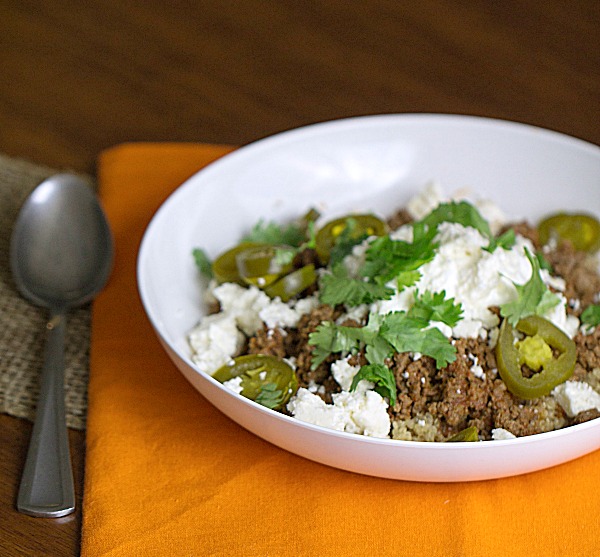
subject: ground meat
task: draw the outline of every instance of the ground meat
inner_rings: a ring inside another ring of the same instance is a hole
[[[576,345],[578,354],[577,363],[583,369],[586,374],[600,368],[600,327],[597,327],[589,334],[578,333],[573,339]]]
[[[493,428],[503,428],[518,436],[530,435],[564,427],[567,423],[564,413],[552,397],[543,397],[530,401],[520,400],[508,391],[503,381],[497,376],[495,356],[487,341],[475,339],[460,339],[456,341],[457,359],[446,368],[436,371],[434,361],[426,356],[414,361],[408,354],[399,354],[394,357],[394,372],[398,386],[398,400],[390,412],[393,425],[392,436],[397,439],[444,441],[467,427],[477,427],[482,439],[491,439]]]
[[[270,329],[265,326],[262,329],[258,330],[254,336],[249,339],[247,352],[250,354],[261,354],[275,356],[279,358],[288,358],[288,349],[286,345],[287,333],[280,328]]]
[[[600,412],[596,409],[592,409],[581,412],[573,418],[571,425],[575,425],[589,421],[600,417]]]
[[[554,249],[543,253],[551,265],[555,273],[563,277],[566,283],[565,296],[570,302],[567,310],[578,316],[585,307],[597,301],[596,297],[600,291],[600,276],[597,270],[598,261],[584,252],[577,252],[569,243],[563,242]]]
[[[326,305],[320,305],[309,313],[301,317],[296,328],[284,329],[269,329],[265,326],[249,339],[248,346],[248,353],[255,354],[267,354],[291,360],[295,365],[295,371],[300,386],[313,390],[318,386],[322,387],[315,392],[327,402],[331,404],[331,395],[340,391],[340,387],[331,375],[330,368],[332,362],[336,360],[335,356],[329,357],[315,369],[311,369],[312,361],[312,346],[308,344],[309,336],[324,321],[334,321],[342,315],[342,310]]]
[[[413,219],[406,209],[401,209],[392,215],[387,221],[388,227],[389,225],[390,230],[395,230],[400,227],[413,221]]]

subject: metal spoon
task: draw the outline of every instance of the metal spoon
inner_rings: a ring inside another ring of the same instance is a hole
[[[15,282],[22,295],[37,305],[48,308],[50,314],[38,405],[17,501],[17,509],[26,514],[42,517],[63,517],[75,510],[75,500],[64,404],[64,354],[65,318],[67,310],[90,301],[103,288],[111,271],[113,255],[112,236],[106,218],[96,197],[88,185],[77,177],[69,174],[59,174],[49,178],[34,189],[21,208],[11,239],[10,263]]]

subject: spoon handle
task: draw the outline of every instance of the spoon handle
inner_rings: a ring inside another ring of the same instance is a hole
[[[65,419],[64,388],[64,358],[65,316],[59,312],[53,312],[47,326],[48,332],[44,363],[42,368],[38,406],[18,495],[17,508],[19,512],[38,517],[60,517],[72,513],[75,508],[75,497],[67,431]]]

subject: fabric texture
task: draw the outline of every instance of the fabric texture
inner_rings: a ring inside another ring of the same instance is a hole
[[[200,168],[229,151],[229,147],[185,144],[127,144],[110,149],[101,156],[99,170],[101,197],[113,227],[117,247],[115,272],[93,309],[86,466],[82,542],[82,556],[210,555],[215,556],[316,556],[410,555],[416,557],[557,555],[588,556],[599,552],[598,517],[600,513],[600,451],[563,465],[528,475],[481,482],[442,484],[395,481],[364,476],[331,468],[291,454],[254,436],[224,416],[191,387],[168,358],[154,334],[137,297],[135,270],[137,250],[146,225],[165,198],[181,183]]]
[[[0,411],[13,416],[34,420],[39,390],[39,378],[43,361],[47,315],[47,310],[34,305],[19,294],[11,277],[9,261],[10,253],[10,237],[21,206],[31,191],[45,179],[60,171],[0,154],[0,313],[2,324],[0,328]],[[75,309],[68,313],[65,352],[65,408],[67,425],[73,429],[85,429],[90,331],[90,303],[84,307]],[[87,176],[81,176],[94,188],[94,181]]]

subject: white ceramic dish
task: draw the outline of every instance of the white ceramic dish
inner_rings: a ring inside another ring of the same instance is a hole
[[[212,257],[238,240],[258,219],[281,220],[300,215],[309,207],[317,206],[329,216],[355,209],[370,210],[385,215],[404,203],[430,180],[439,179],[447,192],[468,186],[480,196],[492,199],[511,217],[535,219],[555,210],[586,210],[600,216],[600,147],[561,134],[521,124],[473,117],[434,115],[383,115],[335,121],[286,132],[243,147],[205,168],[177,189],[157,212],[145,233],[138,259],[139,290],[145,310],[166,352],[192,385],[227,416],[255,434],[284,449],[320,463],[358,473],[394,479],[443,482],[481,480],[521,474],[560,464],[600,448],[600,419],[555,432],[504,441],[444,444],[375,439],[333,431],[301,422],[268,409],[229,391],[193,364],[185,336],[203,315],[201,284],[191,256],[193,247],[204,247]]]

